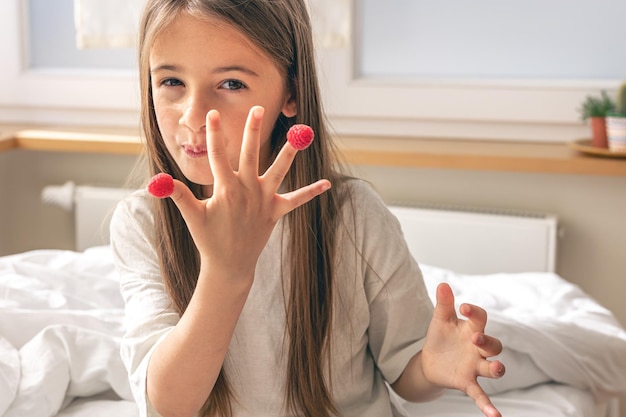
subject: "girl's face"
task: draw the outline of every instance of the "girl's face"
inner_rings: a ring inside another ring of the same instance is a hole
[[[238,30],[216,19],[199,19],[181,13],[157,38],[150,52],[150,66],[153,101],[158,125],[168,150],[186,177],[193,182],[204,185],[212,185],[214,180],[207,157],[205,119],[208,111],[214,109],[220,112],[223,138],[232,168],[237,171],[245,122],[251,106],[259,105],[265,108],[261,134],[260,169],[267,167],[271,151],[269,138],[275,122],[281,112],[290,118],[296,114],[295,101],[287,89],[284,77],[270,57],[254,45]]]

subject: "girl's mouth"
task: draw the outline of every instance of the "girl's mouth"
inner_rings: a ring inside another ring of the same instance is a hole
[[[186,155],[190,158],[200,158],[205,157],[207,156],[207,152],[206,148],[202,147],[198,147],[198,148],[191,146],[184,146],[182,147]]]

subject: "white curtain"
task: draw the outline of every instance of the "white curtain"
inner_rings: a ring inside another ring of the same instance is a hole
[[[81,49],[94,48],[132,48],[136,46],[138,30],[141,12],[146,0],[74,0],[74,9],[76,32],[76,46]]]
[[[351,7],[351,0],[307,0],[310,16],[312,21],[313,33],[318,46],[328,48],[342,48],[347,47],[350,41],[351,19],[352,10]]]
[[[137,34],[141,13],[146,0],[74,0],[74,4],[77,48],[131,48],[136,46]],[[318,45],[322,47],[346,47],[350,39],[350,30],[351,0],[307,0],[310,15],[312,20],[314,36]]]

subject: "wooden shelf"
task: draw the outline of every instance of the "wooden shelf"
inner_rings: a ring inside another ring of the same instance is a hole
[[[12,149],[20,149],[41,151],[102,153],[139,155],[143,147],[138,131],[134,131],[130,129],[92,128],[82,128],[78,127],[70,128],[16,126],[0,126],[0,152]]]
[[[387,138],[345,137],[339,143],[347,161],[353,164],[391,166],[497,171],[549,173],[621,176],[626,176],[626,159],[618,159],[585,155],[572,149],[565,143],[533,143],[527,142],[455,140],[412,138]]]
[[[338,138],[338,145],[347,163],[359,165],[497,171],[618,176],[626,176],[626,160],[586,155],[570,148],[566,143],[542,143],[499,141],[481,141],[445,139],[348,136]],[[17,125],[0,125],[0,152],[15,149],[67,152],[96,152],[118,154],[140,154],[142,147],[138,132],[131,129],[89,128],[74,127],[70,128],[21,126]]]

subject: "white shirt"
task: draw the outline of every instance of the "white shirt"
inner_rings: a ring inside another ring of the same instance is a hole
[[[343,207],[343,220],[339,225],[336,266],[336,293],[331,341],[332,397],[344,417],[393,417],[406,415],[389,394],[388,385],[399,377],[410,359],[421,349],[433,308],[424,285],[419,267],[410,254],[397,221],[377,194],[363,180],[348,181],[352,194]],[[280,270],[284,271],[289,253],[284,235],[285,222],[279,221],[257,263],[254,281],[236,327],[224,366],[237,399],[233,414],[238,417],[267,417],[290,416],[284,409],[284,390],[287,356],[285,339],[285,302]],[[176,325],[179,318],[169,299],[159,269],[154,243],[156,237],[149,193],[142,190],[134,193],[118,205],[111,221],[111,240],[117,267],[121,275],[121,291],[126,303],[126,333],[122,341],[121,354],[128,371],[132,390],[142,416],[159,416],[151,407],[146,394],[146,379],[148,362],[155,347]]]

